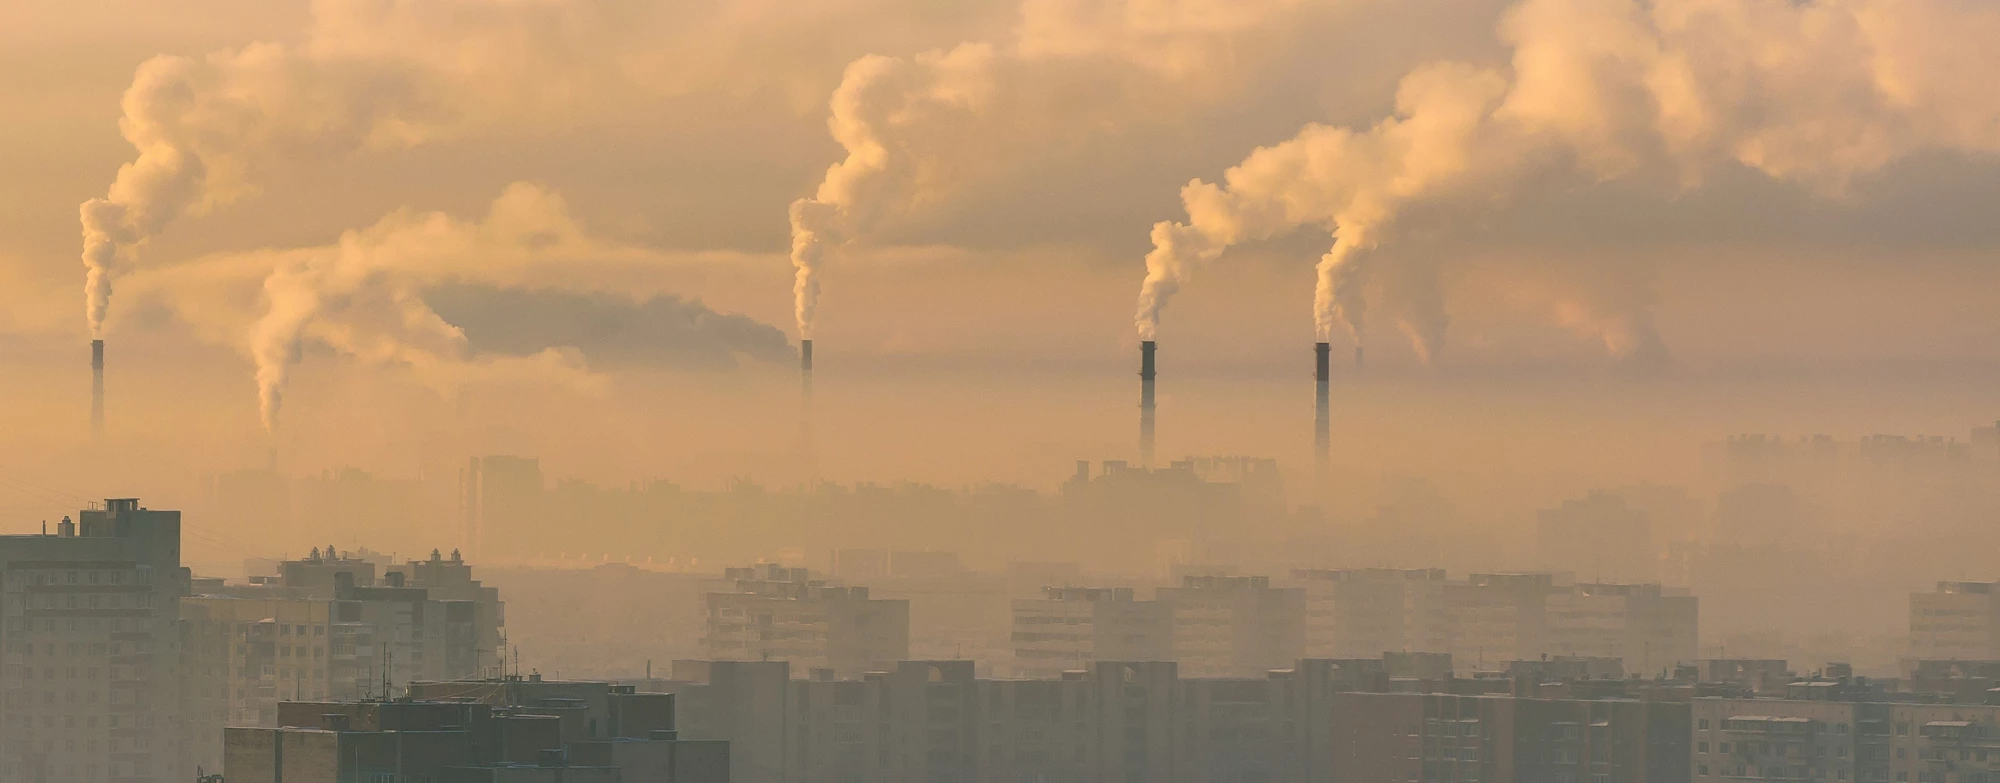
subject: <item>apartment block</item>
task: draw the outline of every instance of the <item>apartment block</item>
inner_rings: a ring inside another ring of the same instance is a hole
[[[190,577],[180,562],[180,512],[144,509],[136,499],[113,499],[59,522],[54,533],[0,536],[0,780],[9,783],[128,783],[182,781],[194,775],[187,753],[180,672],[181,634],[179,603],[188,592]]]
[[[1520,574],[1472,574],[1465,582],[1448,584],[1444,592],[1447,614],[1452,636],[1450,652],[1460,672],[1491,668],[1513,660],[1538,659],[1546,646],[1548,596],[1555,591],[1555,576],[1544,573]]]
[[[1306,608],[1305,655],[1316,658],[1368,658],[1387,652],[1446,652],[1451,639],[1445,611],[1444,590],[1447,579],[1444,569],[1409,569],[1369,568],[1332,570],[1294,570],[1291,583],[1304,591]]]
[[[1911,656],[1918,659],[1943,660],[2000,660],[2000,582],[1974,582],[1948,581],[1938,583],[1935,592],[1911,594],[1910,599],[1909,638]]]
[[[536,677],[412,684],[410,697],[393,701],[287,702],[280,705],[277,727],[233,727],[226,731],[224,776],[229,782],[278,783],[285,781],[432,781],[455,783],[728,783],[729,750],[724,742],[681,740],[676,732],[674,697],[604,683],[545,682]]]
[[[966,661],[907,661],[857,679],[835,679],[823,672],[797,680],[778,662],[676,662],[673,680],[649,681],[639,687],[676,694],[681,737],[729,740],[732,750],[731,772],[736,783],[927,783],[931,781],[1125,783],[1457,781],[1687,783],[1696,753],[1690,743],[1690,683],[1615,679],[1549,686],[1550,698],[1510,695],[1521,684],[1502,679],[1452,680],[1448,661],[1400,653],[1394,659],[1303,660],[1254,678],[1185,678],[1174,663],[1101,661],[1048,680],[980,679]],[[1578,670],[1598,673],[1602,662],[1591,661]]]
[[[1380,783],[1384,781],[1416,781],[1502,783],[1683,783],[1688,780],[1689,705],[1682,701],[1546,699],[1439,693],[1347,693],[1333,695],[1331,742],[1334,760],[1332,780],[1338,783]]]
[[[457,552],[384,568],[369,560],[340,553],[330,547],[313,549],[307,557],[276,563],[275,574],[253,577],[247,585],[227,585],[218,580],[201,580],[201,592],[181,602],[186,628],[187,721],[193,732],[189,751],[196,764],[211,770],[222,763],[223,726],[274,727],[281,702],[309,700],[353,700],[398,695],[410,681],[474,678],[499,672],[504,617],[496,589],[480,585]]]
[[[856,678],[869,671],[885,670],[908,656],[910,644],[909,602],[870,598],[866,587],[846,587],[809,577],[806,569],[764,565],[726,570],[727,592],[708,593],[704,643],[712,659],[748,661],[785,660],[804,670],[829,669],[841,678]]]
[[[1505,662],[1555,656],[1622,659],[1627,671],[1655,676],[1691,660],[1698,654],[1698,600],[1682,591],[1649,584],[1571,583],[1546,573],[1471,574],[1465,582],[1446,585],[1444,593],[1452,656],[1461,673],[1504,668]]]
[[[1545,644],[1538,654],[1623,660],[1625,670],[1645,676],[1665,675],[1677,664],[1693,660],[1698,656],[1698,603],[1695,597],[1653,585],[1582,583],[1554,593],[1546,599]]]
[[[1131,588],[1087,588],[1047,587],[1040,598],[1013,600],[1013,677],[1056,680],[1065,672],[1085,669],[1090,662],[1102,660],[1159,661],[1174,660],[1172,605],[1166,601],[1137,601]]]
[[[1858,693],[1839,699],[1805,698],[1811,689],[1799,682],[1788,699],[1694,698],[1692,769],[1695,782],[1762,779],[1879,783],[1976,783],[2000,779],[2000,706],[1878,700],[1887,697],[1909,698],[1910,694]]]
[[[1305,644],[1305,590],[1272,586],[1266,576],[1186,576],[1179,587],[1158,589],[1157,600],[1171,607],[1173,659],[1186,677],[1257,677],[1270,670],[1288,668],[1303,655]]]

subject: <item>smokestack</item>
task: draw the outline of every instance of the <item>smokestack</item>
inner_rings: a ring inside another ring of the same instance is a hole
[[[809,338],[801,338],[800,344],[801,398],[799,446],[810,474],[815,460],[813,445],[812,375],[813,355],[813,341]]]
[[[1361,368],[1363,364],[1363,350],[1362,346],[1357,344],[1354,349],[1354,365],[1357,370]]]
[[[1140,434],[1141,465],[1145,467],[1153,466],[1155,447],[1155,427],[1156,341],[1148,340],[1141,343],[1142,362],[1140,376],[1142,380]]]
[[[92,373],[91,424],[93,436],[102,436],[104,427],[104,340],[95,338],[91,343],[92,353]]]
[[[1315,447],[1316,467],[1321,476],[1325,474],[1330,458],[1330,361],[1331,347],[1329,342],[1317,342],[1315,346],[1316,363],[1315,420]]]

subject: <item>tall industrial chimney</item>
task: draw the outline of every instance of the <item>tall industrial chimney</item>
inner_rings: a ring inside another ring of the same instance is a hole
[[[800,354],[802,386],[803,391],[809,395],[811,390],[811,382],[813,362],[813,341],[809,338],[801,340]]]
[[[800,342],[801,398],[799,442],[799,448],[810,472],[815,461],[813,437],[813,388],[812,383],[813,343],[810,338],[802,338]]]
[[[1142,382],[1140,409],[1140,446],[1142,467],[1152,467],[1155,453],[1155,427],[1156,341],[1148,340],[1141,343],[1142,362],[1140,375]]]
[[[102,436],[104,427],[104,340],[94,339],[91,344],[92,352],[92,373],[91,424],[93,436]]]
[[[1363,364],[1363,349],[1361,345],[1357,344],[1354,348],[1354,366],[1357,370],[1361,368]]]
[[[1316,362],[1315,421],[1315,449],[1316,467],[1320,475],[1324,476],[1330,460],[1330,361],[1331,347],[1329,342],[1319,342],[1315,346]]]

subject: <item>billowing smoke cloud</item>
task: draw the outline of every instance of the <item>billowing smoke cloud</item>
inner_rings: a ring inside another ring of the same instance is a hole
[[[293,48],[264,43],[198,58],[163,56],[142,63],[122,102],[121,134],[139,151],[135,160],[122,166],[105,196],[86,201],[81,207],[88,321],[93,334],[101,334],[114,281],[135,261],[136,249],[177,218],[235,200],[255,190],[252,171],[276,155],[343,154],[369,146],[416,143],[437,132],[463,110],[444,76],[413,61],[359,56],[322,41],[324,45]]]
[[[736,366],[743,359],[784,363],[792,357],[792,348],[782,330],[745,316],[718,313],[697,300],[662,294],[640,300],[605,292],[584,292],[545,288],[504,288],[488,284],[450,283],[423,292],[424,301],[442,318],[461,329],[473,354],[533,355],[552,348],[575,348],[593,368],[626,366],[680,369],[722,369]]]
[[[368,227],[345,232],[335,244],[225,253],[134,273],[130,290],[146,317],[188,328],[197,339],[241,349],[254,363],[263,422],[276,427],[295,366],[309,353],[328,353],[364,363],[399,366],[417,381],[445,395],[469,384],[497,381],[545,382],[591,394],[607,380],[597,371],[612,368],[725,369],[740,359],[786,361],[793,355],[781,329],[767,323],[721,312],[668,291],[703,280],[715,270],[774,263],[777,257],[729,252],[668,252],[603,238],[578,221],[560,196],[536,184],[517,183],[506,188],[479,219],[463,219],[437,212],[395,211]]]
[[[1826,194],[1842,193],[1854,179],[1926,148],[1978,153],[2000,152],[2000,97],[1982,82],[2000,69],[2000,53],[1986,43],[2000,32],[2000,8],[1971,0],[1527,0],[1510,10],[1499,32],[1514,54],[1509,72],[1444,62],[1417,68],[1402,81],[1393,115],[1364,130],[1310,125],[1285,142],[1256,150],[1216,183],[1193,181],[1181,191],[1188,219],[1155,225],[1136,321],[1140,335],[1150,339],[1170,298],[1196,269],[1238,242],[1266,238],[1309,224],[1330,228],[1335,243],[1319,264],[1313,316],[1321,340],[1342,323],[1360,340],[1371,295],[1397,301],[1403,328],[1426,356],[1436,354],[1446,324],[1435,278],[1418,285],[1372,286],[1373,268],[1389,259],[1377,248],[1394,234],[1410,206],[1456,199],[1483,207],[1521,190],[1531,178],[1564,174],[1591,183],[1628,178],[1672,189],[1693,189],[1720,167],[1740,166]],[[1609,350],[1626,356],[1660,351],[1650,314],[1609,311],[1590,301],[1561,301],[1550,307],[1566,326],[1600,334]]]
[[[867,56],[851,63],[831,100],[830,131],[847,156],[830,167],[813,195],[793,203],[790,210],[797,324],[801,337],[811,337],[820,293],[819,276],[830,250],[855,239],[887,214],[924,205],[1020,157],[1081,136],[1114,132],[1139,124],[1172,122],[1190,108],[1228,97],[1233,86],[1285,46],[1302,14],[1342,3],[1299,0],[1025,0],[1013,36],[1003,41],[967,43],[910,57]]]
[[[437,314],[421,297],[426,287],[455,280],[503,280],[520,276],[525,268],[631,252],[587,237],[559,197],[529,183],[509,186],[479,223],[462,222],[440,213],[397,212],[366,229],[346,232],[334,247],[286,255],[263,281],[264,312],[249,329],[249,353],[255,364],[261,416],[267,428],[275,427],[291,371],[307,339],[366,362],[408,365],[426,383],[445,390],[474,378],[515,373],[548,377],[569,385],[588,386],[594,381],[576,354],[552,348],[528,358],[479,356],[470,351],[463,331]]]
[[[88,324],[94,334],[102,333],[114,282],[134,268],[141,247],[178,218],[203,212],[256,192],[259,171],[280,160],[338,157],[369,149],[405,147],[498,124],[564,123],[582,111],[603,114],[629,110],[635,99],[682,95],[695,90],[745,94],[761,89],[799,92],[802,79],[823,95],[827,57],[850,58],[825,49],[828,36],[867,45],[887,35],[869,13],[902,0],[455,0],[428,4],[372,0],[313,0],[311,24],[297,43],[259,43],[197,57],[161,56],[144,62],[123,97],[120,131],[138,155],[120,168],[107,193],[80,206]]]

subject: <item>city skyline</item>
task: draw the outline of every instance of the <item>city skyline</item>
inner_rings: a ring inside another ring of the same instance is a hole
[[[23,0],[0,29],[0,564],[0,783],[947,783],[1708,783],[1736,779],[1948,783],[2000,781],[2000,371],[2000,7],[1974,0]]]

